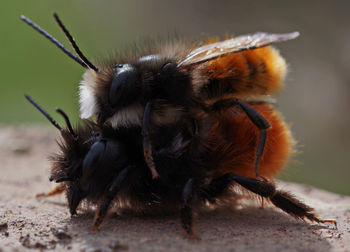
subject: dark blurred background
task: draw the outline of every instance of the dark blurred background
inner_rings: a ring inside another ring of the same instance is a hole
[[[54,108],[59,106],[69,113],[74,121],[78,120],[78,83],[83,72],[82,67],[69,58],[36,32],[20,21],[19,17],[22,13],[36,22],[69,48],[71,48],[52,18],[53,11],[57,11],[78,42],[82,50],[92,61],[104,58],[117,49],[146,37],[166,37],[176,34],[193,39],[205,36],[222,36],[226,34],[240,34],[262,31],[280,33],[298,31],[302,34],[298,39],[276,45],[289,64],[289,73],[284,91],[279,94],[277,98],[279,109],[291,124],[294,135],[298,143],[298,153],[291,161],[280,177],[285,180],[300,182],[323,188],[331,191],[350,195],[350,131],[349,109],[350,105],[350,1],[304,1],[300,0],[288,1],[239,1],[179,0],[175,1],[153,0],[144,1],[90,0],[63,0],[59,1],[45,0],[27,1],[23,0],[15,1],[3,0],[1,4],[0,65],[0,124],[44,124],[50,127],[48,122],[24,100],[23,94],[30,94],[62,123],[59,116],[54,113]]]

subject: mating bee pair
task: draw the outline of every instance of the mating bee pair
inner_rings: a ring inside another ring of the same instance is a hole
[[[288,128],[267,97],[281,89],[286,71],[285,61],[270,44],[296,38],[299,33],[279,34],[257,33],[211,43],[195,48],[187,43],[179,41],[151,47],[141,50],[136,49],[117,57],[110,64],[96,66],[85,57],[60,19],[54,13],[54,18],[72,45],[79,58],[70,52],[52,36],[24,16],[21,19],[45,36],[65,53],[86,69],[80,88],[80,109],[82,118],[95,117],[95,121],[87,120],[80,126],[73,128],[66,114],[58,109],[67,122],[67,128],[62,128],[37,104],[27,95],[27,99],[43,113],[55,127],[61,131],[60,152],[52,157],[52,167],[50,180],[60,183],[48,196],[66,191],[70,213],[76,215],[76,209],[83,200],[98,206],[94,220],[93,229],[99,228],[112,204],[118,207],[128,205],[136,211],[142,211],[168,208],[179,209],[183,228],[189,237],[195,238],[192,225],[193,207],[208,202],[212,203],[233,185],[238,185],[270,201],[276,206],[294,217],[319,222],[335,222],[317,218],[312,209],[286,192],[277,190],[269,179],[281,170],[290,155],[293,141]]]

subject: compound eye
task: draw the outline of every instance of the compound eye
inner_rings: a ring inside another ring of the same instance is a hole
[[[167,62],[169,63],[165,63],[162,67],[162,71],[165,72],[172,72],[176,70],[177,68],[177,64],[172,62]]]
[[[112,107],[120,106],[128,102],[130,102],[130,98],[138,91],[137,87],[138,81],[138,74],[136,68],[129,64],[120,64],[115,67],[114,71],[115,75],[109,90],[109,101]]]

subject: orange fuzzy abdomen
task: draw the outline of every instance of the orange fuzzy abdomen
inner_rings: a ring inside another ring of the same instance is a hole
[[[245,113],[239,113],[218,123],[212,127],[208,140],[210,144],[210,156],[212,171],[217,176],[229,173],[255,178],[254,165],[260,133],[258,129],[250,120]],[[271,128],[267,130],[267,136],[264,151],[261,157],[258,170],[259,174],[265,177],[273,177],[284,167],[292,151],[293,144],[293,140],[288,127],[279,114],[271,105],[267,103],[250,105],[269,121]]]
[[[201,83],[203,86],[194,86],[198,95],[205,99],[213,99],[235,97],[242,97],[271,94],[281,89],[286,72],[287,67],[284,59],[280,55],[278,51],[272,47],[266,47],[229,54],[208,62],[207,66],[204,67],[200,70],[202,75],[208,76],[209,81],[206,83]]]

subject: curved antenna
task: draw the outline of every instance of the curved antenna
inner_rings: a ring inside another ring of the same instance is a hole
[[[71,134],[75,139],[79,137],[77,135],[74,131],[71,124],[68,116],[62,109],[58,108],[56,108],[56,112],[60,114],[65,119],[67,126],[68,129]]]
[[[29,96],[27,95],[25,95],[25,98],[36,108],[51,122],[51,124],[59,130],[62,131],[62,129],[58,123],[42,108]]]
[[[53,16],[55,20],[61,29],[64,33],[71,44],[75,51],[83,62],[90,68],[97,72],[100,70],[88,60],[80,50],[71,34],[69,32],[63,24],[56,13],[54,13]]]
[[[78,63],[85,68],[89,68],[88,67],[80,58],[76,56],[62,45],[61,43],[50,34],[44,30],[32,21],[23,15],[19,18],[40,33],[48,39],[60,49],[67,55]]]
[[[25,98],[36,108],[53,124],[56,128],[62,132],[62,128],[49,114],[28,95],[25,95]],[[69,133],[73,136],[74,140],[76,141],[78,140],[78,136],[74,131],[70,122],[69,118],[65,112],[62,109],[58,108],[55,110],[60,114],[62,115],[66,122]]]

